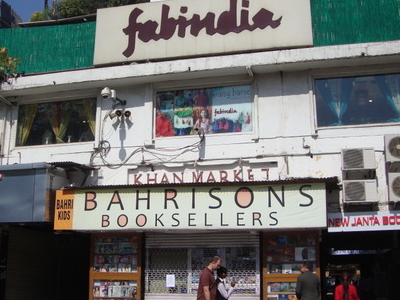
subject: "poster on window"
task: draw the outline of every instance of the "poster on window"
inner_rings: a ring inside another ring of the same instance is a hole
[[[253,130],[252,121],[252,101],[253,97],[250,85],[242,85],[238,86],[218,87],[204,89],[181,90],[162,92],[157,93],[156,137],[181,136],[196,134],[231,133],[244,132],[250,132]]]

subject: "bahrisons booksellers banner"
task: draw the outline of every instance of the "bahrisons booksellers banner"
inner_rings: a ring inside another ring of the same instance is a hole
[[[58,190],[55,205],[55,230],[120,230],[133,229],[137,230],[224,229],[254,229],[273,228],[277,229],[292,228],[305,228],[326,227],[326,210],[325,187],[324,183],[309,183],[311,184],[217,186],[153,187],[80,190]]]

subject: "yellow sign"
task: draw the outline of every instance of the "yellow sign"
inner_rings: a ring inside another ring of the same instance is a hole
[[[74,191],[67,191],[57,190],[56,193],[55,207],[54,228],[56,230],[72,230],[73,228],[74,201],[74,197],[75,193]]]

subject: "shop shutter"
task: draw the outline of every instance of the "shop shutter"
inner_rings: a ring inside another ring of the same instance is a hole
[[[258,232],[240,231],[225,231],[223,232],[217,232],[185,233],[150,233],[146,234],[146,247],[151,248],[166,248],[189,247],[219,247],[223,245],[223,247],[241,247],[252,246],[259,247],[259,236]]]
[[[187,299],[195,299],[197,291],[199,275],[206,265],[209,258],[215,255],[221,256],[223,265],[228,268],[228,277],[240,283],[240,289],[234,294],[235,299],[247,300],[260,299],[260,266],[259,236],[258,232],[240,231],[230,231],[216,232],[211,231],[207,232],[185,233],[152,232],[146,234],[145,293],[145,299],[151,300],[170,299],[180,300]],[[166,278],[167,274],[173,274],[175,279],[175,286],[170,288],[166,287]]]
[[[9,243],[7,264],[6,283],[5,300],[16,300],[20,299],[39,300],[54,300],[56,297],[55,292],[56,286],[55,277],[55,257],[56,253],[53,246],[53,237],[52,233],[44,232],[36,230],[32,230],[21,227],[11,226],[9,230]]]

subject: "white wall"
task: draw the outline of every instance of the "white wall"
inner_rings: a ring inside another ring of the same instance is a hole
[[[316,128],[312,79],[323,74],[333,76],[356,75],[380,72],[394,72],[400,62],[397,52],[400,42],[390,42],[384,45],[380,42],[373,45],[349,45],[308,49],[287,50],[151,63],[49,74],[21,77],[10,86],[3,86],[1,93],[12,102],[22,103],[93,96],[98,98],[97,130],[95,142],[19,147],[14,147],[16,130],[17,108],[6,107],[7,113],[2,108],[0,114],[0,136],[3,120],[7,114],[6,132],[1,140],[5,157],[1,159],[2,164],[67,161],[89,164],[91,155],[102,139],[108,141],[111,148],[104,161],[97,156],[93,162],[100,169],[97,183],[107,185],[128,183],[128,173],[136,169],[151,170],[140,165],[143,160],[161,169],[164,162],[194,162],[201,158],[207,160],[264,157],[278,165],[270,170],[270,180],[290,178],[309,178],[342,177],[340,152],[342,148],[355,148],[372,147],[376,149],[377,171],[380,198],[383,206],[387,206],[387,188],[383,138],[385,134],[398,134],[400,127],[397,123],[336,128]],[[154,105],[155,93],[159,90],[230,84],[241,84],[252,82],[255,98],[254,105],[254,132],[207,135],[202,149],[186,152],[180,149],[198,143],[198,135],[179,137],[154,138]],[[100,99],[100,90],[106,86],[116,89],[118,97],[127,101],[125,108],[133,114],[122,127],[106,116],[113,102]],[[354,57],[359,49],[364,50],[374,48],[374,54],[370,61]],[[250,77],[245,66],[251,66],[255,76]],[[305,58],[307,53],[319,58]],[[333,60],[337,67],[331,68]],[[375,62],[381,62],[378,69]],[[104,164],[114,165],[113,169]]]

